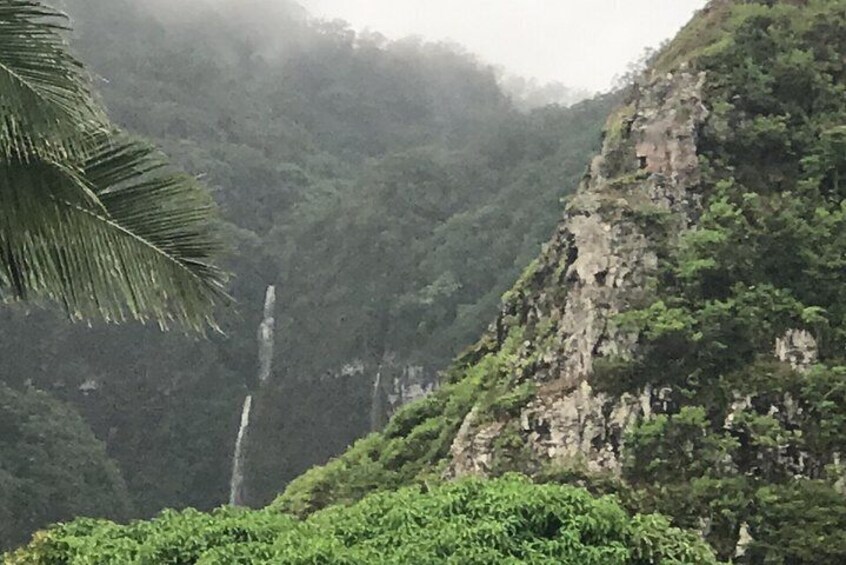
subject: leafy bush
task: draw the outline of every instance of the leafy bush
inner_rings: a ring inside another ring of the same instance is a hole
[[[37,534],[30,545],[7,557],[7,565],[64,564],[127,564],[192,563],[208,565],[220,563],[353,564],[459,563],[466,564],[525,563],[596,565],[670,563],[717,563],[711,552],[696,535],[671,527],[666,519],[657,515],[629,516],[613,497],[594,497],[582,489],[553,485],[536,485],[521,476],[512,475],[496,480],[467,479],[424,492],[416,487],[372,495],[350,507],[334,506],[303,520],[267,509],[260,511],[224,508],[207,515],[195,511],[165,512],[153,521],[120,526],[104,521],[82,520]]]

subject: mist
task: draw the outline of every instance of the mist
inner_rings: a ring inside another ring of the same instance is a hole
[[[418,34],[429,41],[447,40],[460,44],[487,63],[503,68],[506,73],[544,82],[559,82],[573,87],[597,91],[607,90],[612,84],[614,77],[624,72],[627,64],[647,47],[655,47],[673,35],[705,4],[705,0],[650,0],[643,2],[616,0],[595,0],[588,2],[577,0],[430,0],[423,2],[412,0],[302,0],[302,4],[316,17],[345,19],[356,29],[371,29],[392,38]]]
[[[431,0],[424,2],[412,0],[234,0],[140,0],[157,18],[186,23],[197,22],[210,12],[225,13],[233,29],[249,34],[275,36],[283,42],[288,29],[281,23],[291,18],[302,20],[309,18],[347,24],[351,29],[392,40],[414,37],[426,42],[447,43],[474,55],[484,64],[493,66],[504,79],[506,87],[519,88],[519,81],[526,81],[536,91],[550,85],[547,96],[557,92],[558,97],[570,101],[612,88],[616,77],[624,74],[628,65],[647,49],[657,47],[672,36],[705,4],[707,0],[651,0],[644,2],[626,2],[622,0],[598,0],[587,2],[576,0]],[[565,94],[560,92],[562,84],[571,90]]]

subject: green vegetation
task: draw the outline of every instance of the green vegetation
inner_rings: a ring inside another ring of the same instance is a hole
[[[575,187],[588,159],[598,146],[602,123],[615,98],[608,95],[570,108],[551,107],[519,112],[499,86],[494,72],[453,47],[355,33],[342,25],[307,21],[295,3],[273,0],[274,9],[232,0],[180,19],[166,2],[119,0],[55,0],[72,18],[71,45],[86,63],[111,119],[128,131],[154,140],[180,165],[211,187],[223,219],[220,231],[233,251],[225,258],[234,302],[215,313],[224,334],[204,341],[135,326],[70,325],[31,302],[0,310],[0,380],[19,390],[27,381],[76,406],[119,464],[139,516],[151,516],[164,507],[212,509],[227,499],[229,465],[242,399],[255,374],[255,335],[266,285],[275,282],[279,290],[275,374],[256,402],[248,459],[248,500],[256,506],[271,501],[288,480],[336,455],[370,431],[368,408],[374,376],[380,367],[420,365],[431,380],[457,352],[475,340],[498,309],[500,296],[532,259],[560,216],[559,198]],[[360,359],[364,372],[339,377],[342,367]]]
[[[131,509],[126,487],[116,465],[108,458],[103,444],[94,437],[84,420],[70,407],[53,399],[47,394],[33,391],[15,392],[0,383],[0,547],[8,548],[25,542],[33,531],[54,522],[85,516],[108,517],[122,520],[129,516]]]
[[[69,52],[64,33],[68,31],[64,15],[36,1],[9,0],[0,7],[0,304],[26,299],[48,299],[60,304],[71,319],[154,320],[162,328],[174,323],[200,332],[213,325],[213,310],[224,294],[224,275],[209,261],[219,247],[213,228],[214,208],[210,195],[188,175],[175,171],[151,145],[118,132],[108,121],[90,88],[84,68]],[[34,530],[53,521],[87,515],[126,518],[132,510],[122,475],[86,422],[71,408],[26,384],[22,393],[12,390],[2,378],[0,382],[0,548],[22,542]]]
[[[629,437],[625,480],[643,492],[644,507],[671,515],[679,525],[695,527],[707,522],[707,538],[722,556],[733,556],[740,526],[745,523],[752,538],[742,559],[750,563],[841,563],[846,555],[842,470],[838,455],[844,448],[843,440],[846,326],[846,197],[841,180],[844,171],[842,127],[846,122],[846,71],[843,64],[846,3],[839,1],[811,1],[803,3],[752,2],[721,7],[687,29],[662,60],[693,50],[692,68],[708,72],[705,103],[712,112],[699,140],[706,208],[696,229],[667,251],[651,305],[622,315],[618,323],[640,331],[645,352],[635,363],[607,364],[597,383],[615,393],[640,390],[645,384],[669,389],[669,412],[644,423]],[[816,366],[803,373],[772,361],[774,341],[790,329],[802,329],[814,336],[820,350]],[[686,45],[703,25],[715,33],[699,34],[697,47]]]
[[[134,12],[148,27],[135,35],[125,26],[127,52],[104,51],[103,69],[133,68],[129,81],[150,94],[139,98],[114,85],[105,92],[126,120],[151,129],[187,163],[210,171],[239,250],[234,270],[249,273],[236,294],[259,297],[264,283],[276,279],[290,296],[281,323],[287,373],[257,404],[253,484],[259,501],[314,458],[329,455],[368,425],[355,419],[354,405],[368,406],[369,368],[353,379],[325,379],[313,388],[293,376],[333,373],[353,358],[378,368],[397,355],[403,364],[443,358],[480,331],[485,314],[501,313],[495,324],[451,366],[437,392],[398,411],[383,430],[359,440],[344,454],[294,480],[269,509],[171,512],[126,526],[84,519],[37,534],[30,545],[7,558],[11,563],[160,562],[434,562],[711,563],[840,564],[846,559],[846,467],[846,238],[846,4],[843,0],[749,1],[714,2],[654,59],[656,72],[705,71],[703,102],[710,114],[698,134],[702,205],[695,229],[671,238],[671,218],[632,192],[648,174],[634,171],[627,130],[618,123],[633,111],[626,106],[613,118],[605,138],[620,144],[603,166],[620,174],[609,190],[629,196],[621,210],[654,239],[660,268],[631,309],[614,321],[640,335],[638,356],[597,361],[591,385],[611,397],[657,391],[651,414],[624,438],[621,476],[593,474],[580,460],[546,465],[527,449],[519,414],[528,403],[559,383],[530,380],[543,372],[566,282],[562,249],[546,249],[498,303],[505,284],[489,272],[515,279],[552,220],[541,205],[578,177],[589,142],[564,135],[594,121],[607,100],[522,114],[512,110],[490,74],[470,59],[438,46],[388,42],[325,25],[317,31],[284,9],[282,17],[294,32],[283,40],[267,29],[251,44],[224,42],[200,57],[182,44],[205,36],[229,38],[227,19],[211,15],[200,32]],[[234,340],[182,349],[177,342],[159,341],[179,361],[148,382],[168,408],[146,405],[101,418],[98,430],[142,428],[156,418],[156,442],[189,421],[193,427],[171,446],[187,446],[209,426],[224,434],[225,395],[239,396],[252,334],[228,317]],[[213,476],[200,446],[168,453],[168,461],[184,462],[176,477],[141,460],[146,447],[136,433],[118,431],[112,444],[131,484],[148,513],[162,501],[179,499],[192,478]],[[501,479],[445,482],[452,445],[466,419],[497,431],[489,469]],[[818,345],[811,364],[797,367],[774,360],[774,345],[788,330],[801,330]],[[104,386],[79,405],[125,399],[134,375],[105,364]],[[220,388],[182,413],[178,399],[203,395],[205,381],[184,366],[211,352],[202,368]],[[153,64],[138,62],[137,47],[150,32],[162,34]],[[206,507],[219,499],[220,484],[208,479],[194,496]],[[78,390],[92,367],[64,368],[71,390]],[[553,312],[523,312],[524,297],[539,294]],[[58,331],[57,351],[85,343]],[[150,362],[121,359],[119,366],[146,373]],[[122,6],[87,13],[90,19],[116,17]],[[297,427],[310,431],[295,439],[288,424],[306,414]],[[507,473],[515,470],[535,474],[541,486]],[[310,424],[332,418],[337,435]],[[196,101],[198,84],[216,96]],[[345,82],[359,72],[367,73],[363,85]],[[221,109],[232,107],[232,120],[220,120]],[[103,41],[82,33],[90,48]]]
[[[94,98],[81,65],[70,54],[61,31],[65,31],[63,15],[35,1],[12,0],[0,5],[0,99],[3,109],[0,142],[0,298],[46,297],[60,303],[72,318],[99,316],[107,320],[152,319],[164,327],[175,321],[197,330],[212,322],[213,307],[223,293],[223,275],[209,261],[218,248],[211,229],[213,207],[210,196],[190,177],[170,170],[165,160],[149,145],[115,133]]]
[[[301,520],[272,510],[254,511],[222,509],[206,515],[195,511],[167,512],[152,521],[120,526],[104,521],[83,520],[37,534],[29,546],[5,558],[8,565],[189,563],[206,564],[314,563],[353,564],[458,563],[465,564],[538,563],[584,565],[717,564],[713,554],[696,535],[673,528],[664,518],[654,515],[629,516],[612,497],[595,498],[580,488],[552,485],[535,485],[516,475],[492,481],[466,479],[424,492],[415,487],[370,496],[350,507],[333,507]]]
[[[456,363],[451,372],[450,381],[426,398],[403,407],[393,417],[383,432],[371,435],[359,441],[343,455],[324,466],[314,468],[292,482],[284,493],[273,503],[275,508],[302,516],[332,504],[348,504],[361,498],[372,491],[389,490],[413,483],[439,482],[440,463],[444,461],[461,424],[472,408],[486,398],[492,401],[506,396],[517,356],[515,354],[522,341],[520,331],[507,337],[506,343],[496,355],[483,355],[480,362]]]
[[[677,241],[664,239],[663,219],[645,209],[633,217],[658,239],[661,271],[649,285],[646,303],[620,316],[616,323],[641,333],[641,354],[632,362],[608,359],[598,363],[593,385],[610,394],[640,393],[646,385],[662,391],[663,411],[634,430],[626,440],[623,483],[615,486],[607,478],[573,470],[553,476],[604,492],[624,489],[628,509],[665,513],[680,527],[701,529],[720,556],[750,563],[841,563],[846,555],[842,463],[846,398],[841,399],[846,381],[846,286],[843,127],[846,122],[846,68],[843,63],[846,2],[823,0],[798,3],[764,2],[718,3],[658,56],[659,61],[681,56],[691,70],[707,72],[704,102],[711,113],[699,137],[704,209],[696,228]],[[349,457],[356,448],[334,462],[331,476],[318,468],[291,485],[278,501],[280,506],[307,510],[319,492],[320,506],[362,495],[342,488],[362,469]],[[511,358],[510,375],[488,365],[503,353],[489,336],[450,374],[459,376],[476,367],[492,381],[509,383],[500,400],[481,394],[470,406],[498,406],[521,394],[518,358],[534,359],[528,351]],[[792,328],[814,335],[819,351],[815,366],[803,372],[773,361],[774,342]],[[511,310],[521,293],[532,292],[537,263],[505,298],[499,331],[530,338],[529,351],[544,340],[544,327],[520,327]],[[531,455],[519,454],[520,442],[506,412],[499,412],[503,436],[495,442],[502,455],[493,468],[497,471],[532,469]],[[426,426],[425,418],[416,421],[391,441],[407,442]],[[384,435],[371,438],[370,461],[381,458]],[[742,529],[752,537],[742,548],[737,545]],[[443,407],[449,397],[429,401]],[[445,460],[426,463],[437,470]],[[400,479],[418,480],[425,472]],[[709,33],[690,32],[705,25]]]
[[[408,484],[426,484],[439,481],[449,456],[449,450],[462,424],[472,411],[474,423],[495,423],[514,418],[536,395],[536,385],[523,376],[538,361],[537,354],[544,350],[541,346],[525,352],[525,344],[531,340],[542,345],[554,335],[554,325],[547,323],[526,327],[519,325],[517,317],[509,315],[495,332],[489,331],[474,345],[457,358],[443,377],[439,389],[425,398],[401,408],[382,431],[357,442],[342,455],[323,466],[313,468],[291,482],[272,505],[276,508],[302,516],[333,504],[349,504],[374,491],[395,489]],[[512,425],[500,430],[494,467],[501,473],[509,470],[525,472],[533,469],[532,455],[524,451]],[[541,268],[541,261],[534,261],[526,269],[513,288],[503,296],[503,309],[510,311],[522,292],[528,291]]]

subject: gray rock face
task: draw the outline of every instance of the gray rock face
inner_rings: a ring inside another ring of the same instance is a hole
[[[478,409],[473,409],[465,419],[460,428],[452,447],[452,457],[451,476],[486,475],[490,472],[493,461],[493,456],[491,448],[492,444],[504,426],[500,422],[483,424],[478,424]]]
[[[356,359],[351,360],[342,366],[337,372],[330,374],[329,378],[359,379],[364,382],[371,382],[371,401],[369,411],[371,427],[374,431],[381,429],[393,413],[406,404],[424,397],[436,389],[437,383],[437,374],[422,366],[405,363],[395,354],[385,353],[377,363]]]
[[[775,345],[775,355],[780,361],[788,363],[795,369],[801,371],[806,371],[817,361],[818,355],[818,346],[815,338],[806,330],[791,329],[785,333],[782,337],[777,339]]]
[[[436,384],[435,375],[427,373],[424,367],[415,365],[398,365],[393,361],[388,364],[389,382],[384,383],[383,391],[386,396],[389,409],[392,413],[402,406],[409,403],[425,397],[435,389]]]
[[[514,385],[531,381],[536,387],[535,395],[514,420],[492,418],[473,409],[464,420],[451,448],[446,477],[494,472],[498,435],[518,433],[526,449],[520,454],[528,472],[548,463],[578,464],[588,471],[621,474],[623,459],[621,451],[626,432],[651,414],[671,411],[673,400],[670,389],[645,389],[634,395],[611,396],[596,391],[592,383],[598,359],[625,360],[637,357],[638,336],[615,324],[616,314],[648,305],[657,270],[659,247],[696,228],[701,209],[697,132],[709,114],[700,99],[705,80],[703,74],[681,73],[657,77],[636,89],[629,103],[610,118],[602,153],[594,159],[553,238],[544,248],[537,265],[506,299],[498,322],[492,330],[501,349],[509,326],[515,321],[527,333],[512,365]],[[782,398],[736,394],[723,423],[727,432],[742,433],[743,414],[765,415],[781,421],[787,429],[795,429],[804,409],[788,393]],[[807,371],[817,360],[819,348],[811,332],[794,328],[775,341],[774,357],[800,371]],[[800,449],[788,444],[776,446],[770,458],[759,465],[795,476],[818,477],[832,461],[813,461]]]
[[[643,300],[658,265],[656,252],[658,235],[650,232],[649,217],[662,222],[673,235],[691,228],[700,212],[699,165],[696,146],[698,129],[709,113],[700,101],[705,75],[683,72],[658,78],[637,89],[631,103],[610,119],[602,154],[594,160],[580,188],[567,207],[564,218],[551,242],[545,246],[535,278],[518,300],[506,305],[502,316],[517,315],[525,318],[527,326],[549,327],[548,334],[525,342],[521,355],[538,359],[520,379],[531,379],[539,386],[537,396],[520,414],[521,433],[539,461],[580,459],[591,469],[617,472],[620,468],[619,450],[624,433],[642,418],[650,416],[653,404],[661,400],[650,390],[614,401],[594,391],[588,381],[597,358],[632,358],[638,338],[614,325],[614,316]],[[452,446],[449,476],[484,473],[488,469],[497,432],[496,424],[476,425],[476,411],[469,414]]]
[[[735,550],[734,557],[739,558],[744,556],[747,552],[749,545],[754,541],[749,531],[749,524],[745,522],[741,524],[739,532],[739,538]]]
[[[553,460],[566,461],[583,460],[590,471],[620,471],[620,450],[623,434],[641,419],[651,415],[651,391],[644,391],[640,398],[626,394],[614,403],[604,395],[595,393],[587,381],[582,381],[577,389],[569,394],[542,397],[524,412],[521,422],[533,447],[541,456]]]

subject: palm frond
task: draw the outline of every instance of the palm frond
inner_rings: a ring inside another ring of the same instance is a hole
[[[190,176],[171,170],[163,156],[148,144],[125,137],[113,138],[102,136],[87,161],[77,168],[42,160],[0,162],[0,285],[11,289],[16,296],[45,296],[60,302],[76,318],[97,316],[117,322],[127,319],[154,320],[166,328],[174,322],[198,330],[213,324],[213,308],[225,294],[225,275],[210,262],[221,246],[214,236],[214,204],[204,189]]]
[[[94,99],[82,65],[70,54],[62,33],[66,32],[66,16],[34,0],[0,0],[0,298],[46,297],[61,302],[73,318],[98,317],[120,322],[126,319],[153,320],[166,327],[175,322],[197,330],[213,324],[212,314],[216,304],[224,295],[224,275],[210,260],[221,248],[214,235],[214,205],[207,193],[189,176],[172,170],[165,159],[148,144],[111,133],[106,117]]]
[[[67,27],[67,18],[61,13],[38,2],[26,0],[0,0],[0,158],[27,161],[32,155],[53,160],[83,154],[88,137],[80,133],[101,131],[107,122],[92,96],[88,79],[82,65],[71,55],[63,35]]]

